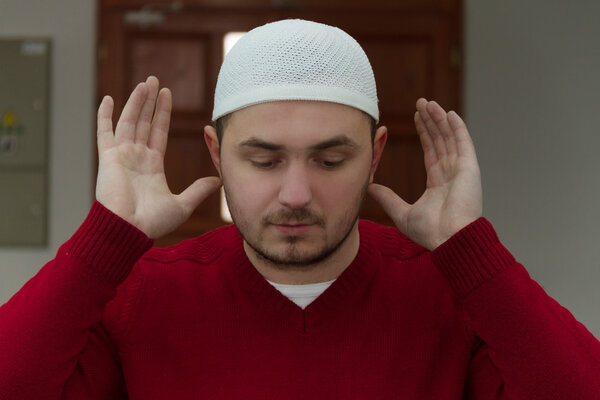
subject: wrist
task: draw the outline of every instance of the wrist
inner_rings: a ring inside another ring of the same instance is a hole
[[[111,281],[119,283],[123,281],[135,263],[152,245],[153,241],[147,237],[144,233],[96,201],[93,205],[84,222],[71,238],[60,248],[59,254],[80,259],[92,269],[104,276]]]

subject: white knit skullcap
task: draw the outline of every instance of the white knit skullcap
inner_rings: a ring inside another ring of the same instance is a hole
[[[366,54],[355,39],[338,28],[319,23],[297,19],[272,22],[254,29],[242,36],[225,58],[220,70],[216,86],[212,119],[216,121],[220,117],[237,110],[255,104],[283,100],[313,100],[334,102],[352,106],[365,112],[378,121],[379,113],[375,81],[372,69]]]

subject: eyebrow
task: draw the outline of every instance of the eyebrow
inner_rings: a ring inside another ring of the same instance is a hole
[[[340,135],[333,138],[316,144],[310,147],[311,150],[323,150],[334,147],[345,146],[355,148],[359,147],[357,143],[352,140],[345,135]],[[251,138],[242,142],[237,147],[242,148],[248,147],[251,148],[258,148],[273,151],[280,151],[285,149],[285,146],[255,138]]]
[[[327,149],[332,147],[345,146],[355,148],[359,147],[358,144],[343,134],[339,136],[335,137],[326,141],[319,143],[311,147],[312,150],[322,150]]]
[[[240,148],[257,148],[274,151],[279,151],[284,149],[284,146],[275,144],[275,143],[265,141],[260,139],[254,138],[249,139],[242,142],[237,146]]]

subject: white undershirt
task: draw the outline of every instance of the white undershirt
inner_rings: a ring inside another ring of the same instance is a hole
[[[300,307],[304,309],[330,286],[335,281],[335,280],[311,284],[292,285],[290,284],[279,284],[266,280],[284,295]]]

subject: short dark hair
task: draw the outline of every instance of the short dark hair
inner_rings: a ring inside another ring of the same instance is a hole
[[[225,128],[232,114],[233,113],[229,113],[217,119],[215,123],[215,127],[219,144],[221,143]],[[374,143],[375,135],[377,128],[377,124],[374,118],[370,115],[364,112],[362,113],[368,118],[370,122],[371,132],[371,137],[372,143]]]
[[[215,127],[219,144],[221,144],[222,139],[224,132],[224,130],[232,114],[233,113],[229,113],[221,117],[216,120]]]

